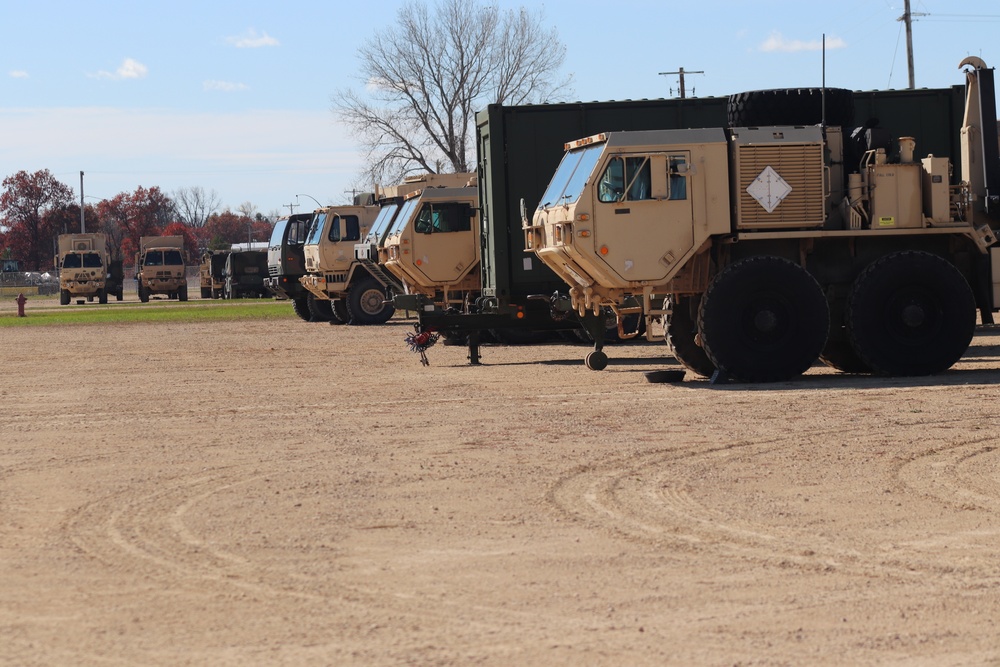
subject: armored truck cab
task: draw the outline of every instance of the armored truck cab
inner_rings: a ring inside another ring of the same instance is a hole
[[[364,238],[379,213],[379,207],[371,204],[335,206],[317,209],[304,247],[305,273],[299,280],[312,299],[311,307],[318,319],[323,319],[336,323],[372,324],[389,320],[392,310],[387,310],[385,293],[363,269],[357,274],[358,266],[354,254],[354,246]]]
[[[421,311],[428,302],[442,309],[460,308],[471,299],[478,297],[481,286],[479,271],[480,249],[480,230],[478,210],[478,187],[471,186],[460,188],[434,188],[417,191],[408,195],[384,243],[384,267],[398,278],[405,291],[394,300],[396,307]],[[413,296],[423,297],[419,299],[406,298]]]

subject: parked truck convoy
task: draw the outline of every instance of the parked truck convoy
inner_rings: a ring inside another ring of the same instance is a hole
[[[524,246],[565,282],[568,291],[557,308],[583,316],[640,302],[646,318],[666,321],[666,337],[677,360],[697,374],[754,382],[785,380],[801,374],[818,359],[839,370],[897,376],[933,374],[949,368],[965,353],[975,331],[977,306],[988,321],[995,307],[999,275],[991,275],[990,247],[995,244],[1000,173],[993,73],[980,58],[970,57],[960,63],[966,70],[966,102],[960,142],[961,166],[958,175],[947,157],[930,155],[916,160],[917,141],[870,124],[858,130],[831,125],[767,125],[773,106],[747,112],[759,126],[601,133],[566,143],[566,153],[534,211],[523,219]],[[599,338],[586,366],[600,370],[608,363]]]
[[[85,298],[92,302],[96,297],[100,303],[106,304],[110,295],[114,295],[119,302],[123,297],[123,280],[122,263],[120,259],[113,259],[108,244],[106,235],[101,233],[59,234],[57,241],[58,253],[53,261],[59,271],[60,305],[67,305],[75,298]]]
[[[159,294],[187,302],[188,292],[184,244],[182,236],[145,236],[140,238],[140,247],[135,257],[135,276],[139,301],[148,302],[151,295]]]
[[[813,100],[810,118],[802,116],[802,108],[797,105],[798,123],[819,124],[822,119],[820,99],[829,95],[835,103],[828,106],[842,117],[828,119],[828,124],[841,124],[848,135],[857,131],[853,118],[862,119],[856,125],[871,125],[877,117],[903,135],[915,137],[922,150],[937,156],[958,156],[966,89],[958,85],[949,88],[881,91],[847,91],[811,89],[784,91],[784,99],[768,90],[725,97],[514,106],[491,105],[477,115],[478,165],[481,221],[482,295],[464,314],[430,309],[418,312],[417,333],[468,334],[470,362],[478,364],[480,332],[507,327],[533,331],[594,329],[605,325],[592,312],[583,317],[568,315],[562,304],[569,286],[528,248],[519,210],[522,199],[530,212],[538,205],[561,158],[564,143],[608,131],[725,127],[758,122],[748,120],[763,109],[781,109],[789,99],[800,97]]]

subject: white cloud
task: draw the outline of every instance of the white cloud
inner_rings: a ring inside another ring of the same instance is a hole
[[[8,73],[11,78],[29,78],[29,74],[25,71],[21,70],[13,70]]]
[[[243,83],[212,80],[207,80],[203,82],[203,89],[207,91],[236,92],[249,90],[249,86]]]
[[[279,46],[280,42],[277,39],[270,36],[265,32],[258,35],[255,29],[251,28],[243,35],[227,37],[225,41],[239,48],[256,48],[274,46]]]
[[[759,50],[763,52],[779,52],[792,53],[806,51],[820,51],[823,47],[823,43],[822,39],[817,39],[808,41],[787,39],[779,32],[775,31],[760,45]],[[845,48],[847,45],[843,39],[835,37],[831,38],[829,36],[826,40],[826,49],[833,49]]]
[[[115,72],[100,71],[95,74],[89,76],[95,78],[115,80],[136,79],[144,78],[148,72],[148,68],[141,63],[131,58],[125,58],[122,63]]]

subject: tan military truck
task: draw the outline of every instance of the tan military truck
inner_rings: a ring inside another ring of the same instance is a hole
[[[85,298],[91,302],[97,297],[99,303],[107,304],[109,294],[113,294],[120,302],[123,297],[120,260],[114,261],[108,247],[107,236],[101,233],[61,234],[57,240],[58,253],[53,261],[59,271],[60,293],[60,305],[68,305],[73,298]]]
[[[224,297],[224,283],[223,272],[227,257],[230,251],[226,250],[209,250],[203,253],[199,267],[200,295],[202,299],[215,299]]]
[[[138,296],[141,302],[148,302],[151,295],[159,294],[186,302],[188,298],[188,288],[186,274],[186,255],[182,236],[145,236],[140,238],[140,248],[135,257],[135,276]]]
[[[997,175],[996,120],[992,73],[979,58],[969,57],[959,67],[967,67],[967,101],[961,146],[961,180],[954,180],[951,161],[938,155],[915,159],[914,140],[875,131],[846,134],[837,126],[773,126],[605,133],[571,142],[532,218],[522,217],[527,247],[568,284],[568,308],[582,317],[608,306],[621,314],[623,304],[638,300],[649,322],[665,319],[671,351],[683,365],[701,375],[747,381],[780,381],[798,376],[818,359],[839,370],[897,376],[933,374],[949,368],[964,354],[973,336],[977,309],[992,312],[989,251],[994,242],[996,198],[986,184]],[[589,368],[600,370],[608,361],[599,342],[586,360]]]
[[[314,320],[331,322],[337,324],[346,323],[353,320],[346,299],[353,298],[361,303],[359,290],[371,291],[369,283],[374,282],[376,291],[380,294],[368,309],[360,309],[360,317],[356,323],[376,323],[384,313],[385,293],[363,269],[357,273],[358,265],[354,257],[353,248],[366,234],[379,213],[379,207],[374,205],[344,205],[326,207],[315,210],[307,239],[303,247],[305,274],[299,280],[309,294],[308,306]],[[387,320],[392,315],[390,310],[381,321]]]
[[[380,253],[384,268],[398,279],[405,292],[394,299],[395,306],[415,310],[430,304],[440,309],[462,309],[470,298],[477,297],[481,286],[479,270],[480,252],[480,228],[477,185],[462,187],[426,188],[407,195],[401,209],[387,235]]]
[[[380,324],[391,318],[395,310],[390,300],[391,294],[402,291],[402,287],[392,274],[384,271],[377,261],[367,261],[367,257],[356,254],[356,246],[371,243],[379,245],[395,219],[404,195],[422,189],[433,189],[466,184],[473,174],[426,174],[407,178],[402,184],[375,190],[368,205],[336,206],[317,210],[304,249],[306,274],[300,280],[311,296],[309,306],[314,319],[323,319],[333,323]]]

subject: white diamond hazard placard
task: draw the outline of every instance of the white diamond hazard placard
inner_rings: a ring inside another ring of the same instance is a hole
[[[745,190],[752,197],[769,213],[773,212],[785,197],[792,191],[792,187],[771,167],[767,166]]]

